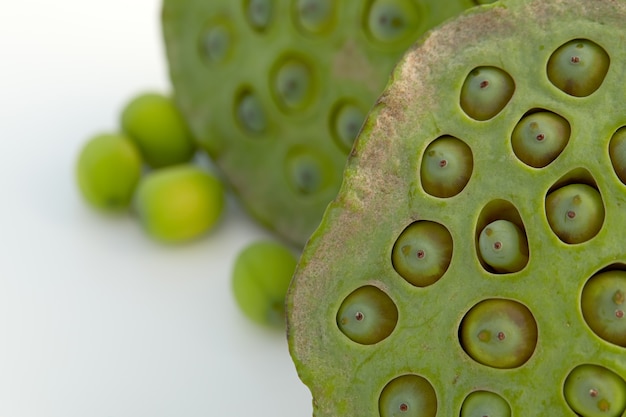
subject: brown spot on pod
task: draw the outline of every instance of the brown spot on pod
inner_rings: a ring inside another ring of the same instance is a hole
[[[599,273],[589,279],[582,290],[581,307],[585,321],[592,331],[607,342],[626,347],[626,320],[623,315],[626,308],[625,298],[626,294],[626,271],[612,270]]]
[[[502,111],[513,95],[515,88],[515,84],[511,76],[506,72],[500,68],[488,66],[474,68],[467,76],[462,87],[460,97],[460,104],[463,110],[467,115],[476,120],[484,121],[492,118]]]
[[[379,398],[379,413],[380,417],[397,417],[401,416],[412,417],[435,417],[437,414],[437,396],[435,390],[430,382],[421,376],[412,374],[406,374],[398,377],[389,382],[383,389]]]
[[[446,198],[454,196],[458,194],[465,188],[471,177],[473,170],[473,156],[470,147],[465,143],[459,139],[447,135],[439,138],[430,143],[426,149],[422,158],[420,170],[420,177],[422,186],[427,193],[436,197]]]
[[[564,395],[567,403],[573,411],[579,415],[586,417],[620,417],[626,408],[626,382],[616,373],[602,366],[590,364],[584,364],[576,367],[569,373],[564,383]]]

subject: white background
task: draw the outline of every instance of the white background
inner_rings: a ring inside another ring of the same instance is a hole
[[[310,393],[297,377],[283,334],[256,327],[241,316],[233,301],[229,282],[233,259],[246,244],[269,235],[249,221],[232,199],[218,228],[201,241],[172,249],[149,240],[131,216],[107,217],[92,210],[81,201],[74,182],[74,163],[80,147],[94,133],[117,130],[119,110],[130,97],[143,90],[170,91],[160,31],[158,0],[119,0],[97,1],[71,0],[4,0],[0,12],[0,417],[187,417],[202,416],[309,417],[312,413]]]

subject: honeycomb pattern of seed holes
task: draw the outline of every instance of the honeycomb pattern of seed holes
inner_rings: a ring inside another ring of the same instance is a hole
[[[538,337],[538,329],[534,316],[526,306],[514,300],[493,298],[484,300],[473,306],[462,319],[459,331],[459,337],[462,348],[471,358],[477,362],[490,367],[502,369],[516,368],[527,362],[533,354],[536,348]]]
[[[420,25],[421,17],[417,6],[413,0],[371,0],[366,10],[365,22],[366,32],[373,41],[387,44],[399,42],[411,36]]]
[[[246,132],[252,134],[262,134],[267,128],[267,120],[266,113],[261,102],[256,94],[250,89],[245,89],[240,93],[239,93],[235,102],[235,111],[236,119],[240,127]]]
[[[206,24],[200,35],[199,42],[200,56],[209,64],[219,64],[225,62],[230,56],[233,50],[235,38],[234,33],[229,20],[225,18],[213,20]]]
[[[302,32],[317,35],[329,32],[334,25],[338,6],[336,0],[293,0],[293,9],[294,19],[297,25]]]
[[[430,382],[425,378],[419,375],[411,374],[405,374],[394,379],[387,384],[383,389],[379,398],[379,411],[380,417],[397,417],[401,416],[412,417],[436,417],[438,408],[436,391]]]
[[[311,66],[303,59],[299,56],[293,55],[288,55],[278,60],[271,74],[271,89],[275,99],[280,107],[286,111],[295,111],[303,109],[312,102],[315,90],[314,78]]]
[[[585,321],[594,333],[604,340],[622,347],[626,347],[626,271],[620,270],[609,270],[597,274],[590,278],[583,288],[581,298],[581,309]]]
[[[508,402],[501,396],[493,392],[487,391],[474,391],[467,396],[463,402],[460,413],[460,417],[511,417],[511,408]]]
[[[269,25],[272,19],[274,10],[274,0],[244,0],[244,13],[251,27],[257,31],[264,31]]]
[[[373,345],[387,338],[393,331],[397,324],[398,318],[398,309],[393,300],[384,292],[375,286],[367,285],[357,289],[347,296],[342,303],[336,317],[337,326],[345,336],[354,342],[364,345]]]
[[[547,74],[550,81],[558,88],[569,95],[577,97],[586,97],[596,91],[602,84],[608,72],[610,61],[609,54],[600,46],[589,39],[575,39],[564,44],[554,51],[547,64]]]
[[[344,100],[335,105],[330,114],[330,127],[333,137],[339,148],[347,152],[351,150],[365,119],[367,113],[360,106],[353,102],[348,100]]]
[[[462,86],[460,96],[460,104],[464,112],[470,117],[479,121],[485,121],[491,119],[503,110],[513,96],[515,89],[515,83],[512,77],[504,70],[493,66],[483,66],[475,68],[469,72]]]
[[[620,417],[626,408],[626,383],[623,378],[611,370],[595,364],[582,364],[573,369],[566,377],[563,388],[564,396],[568,405],[574,412],[583,417]]]
[[[430,143],[426,149],[422,158],[420,169],[420,177],[422,186],[425,192],[435,197],[446,198],[452,197],[460,193],[468,183],[471,177],[473,170],[473,157],[471,149],[466,143],[459,139],[448,135],[444,135]]]
[[[434,284],[443,276],[450,266],[453,249],[453,242],[451,234],[446,227],[436,222],[421,220],[411,224],[403,230],[393,246],[391,259],[393,267],[400,276],[413,285],[419,287],[424,287]]]
[[[553,232],[564,242],[570,244],[576,244],[585,242],[596,236],[604,224],[605,212],[604,205],[599,191],[590,185],[581,183],[570,183],[548,193],[545,202],[545,208],[548,222]]]
[[[617,130],[612,137],[609,144],[609,153],[612,166],[622,183],[626,184],[626,126]]]
[[[323,154],[317,151],[312,148],[300,145],[296,146],[289,150],[286,156],[285,163],[286,177],[292,190],[297,194],[307,196],[319,193],[326,189],[332,181],[332,162]]]
[[[527,113],[518,123],[515,127],[512,134],[511,139],[512,148],[515,154],[521,161],[530,166],[536,168],[542,168],[548,165],[556,159],[561,153],[568,143],[570,137],[571,131],[570,123],[564,118],[552,112],[541,110],[535,112]]]

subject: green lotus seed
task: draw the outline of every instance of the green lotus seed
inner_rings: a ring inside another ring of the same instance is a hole
[[[460,417],[511,417],[511,408],[507,401],[499,395],[495,393],[487,391],[475,391],[468,395],[464,401],[461,409],[461,413]]]
[[[362,126],[366,116],[365,112],[357,105],[349,103],[342,103],[332,112],[331,119],[331,129],[335,140],[340,147],[341,148],[349,152],[352,148],[354,142]]]
[[[335,1],[331,0],[298,0],[296,4],[296,21],[305,31],[317,34],[327,30],[333,24],[335,9]]]
[[[285,297],[296,266],[297,260],[293,253],[284,245],[271,241],[257,241],[246,246],[237,256],[235,261],[231,279],[234,298],[239,308],[247,318],[258,324],[283,329],[285,324]]]
[[[460,100],[460,104],[465,113],[475,120],[484,121],[492,118],[503,110],[512,97],[515,90],[515,84],[511,76],[503,70],[495,67],[486,66],[484,67],[477,67],[470,72],[465,80],[461,90]]]
[[[481,259],[498,273],[510,273],[517,272],[523,269],[528,262],[529,256],[528,242],[525,233],[515,224],[507,220],[496,220],[485,227],[481,232],[479,236],[479,252]]]
[[[571,130],[570,125],[564,118],[554,113],[546,111],[541,111],[529,115],[522,118],[515,128],[512,135],[512,147],[514,152],[519,159],[526,164],[536,168],[541,168],[546,166],[555,160],[563,150],[567,144],[569,140]]]
[[[250,91],[246,91],[240,96],[236,106],[236,115],[238,120],[241,125],[247,132],[255,134],[263,133],[267,127],[267,123],[266,116],[261,103],[256,95]]]
[[[136,209],[142,225],[148,234],[158,240],[165,242],[176,243],[190,240],[198,237],[206,232],[216,224],[222,212],[224,204],[224,191],[221,182],[215,177],[209,174],[192,164],[182,164],[150,172],[141,179],[136,192]]]
[[[581,97],[588,96],[598,89],[604,80],[609,68],[610,59],[607,53],[601,46],[587,39],[575,39],[559,47],[550,58],[547,65],[547,75],[551,82],[559,89],[572,96]]]
[[[182,115],[171,98],[158,93],[143,93],[133,98],[124,108],[121,113],[121,125],[124,132],[136,143],[148,165],[154,168],[158,168],[187,162],[194,156],[196,149],[195,142]]]
[[[426,149],[422,161],[420,171],[421,182],[424,189],[428,194],[438,197],[446,198],[456,195],[462,191],[468,183],[473,171],[473,159],[472,152],[468,145],[456,138],[449,136],[443,136],[433,141]]]
[[[626,185],[626,127],[622,127],[615,132],[610,141],[609,150],[610,158],[614,169],[620,180]]]
[[[395,270],[406,280],[415,286],[422,287],[432,285],[444,275],[450,264],[452,256],[453,244],[450,232],[443,225],[430,221],[418,221],[410,225],[401,233],[392,250],[392,263]]]
[[[423,377],[411,374],[407,374],[396,378],[391,381],[386,385],[381,393],[379,400],[379,411],[380,417],[435,417],[437,413],[437,395],[431,383]]]
[[[78,156],[76,166],[76,177],[79,190],[86,201],[94,207],[114,211],[127,209],[132,199],[133,194],[141,176],[142,164],[142,158],[139,150],[129,138],[121,134],[111,134],[103,133],[90,138],[83,146]]]
[[[359,288],[350,294],[342,303],[337,314],[336,321],[339,328],[350,340],[360,344],[369,345],[377,343],[387,338],[393,332],[398,320],[398,311],[395,304],[388,295],[376,287],[370,285]]]
[[[331,179],[329,174],[331,170],[327,169],[329,163],[322,157],[307,148],[301,147],[296,147],[288,153],[286,161],[286,172],[287,178],[292,188],[297,194],[306,195],[311,195],[320,192],[327,187]]]
[[[230,54],[233,47],[233,36],[229,25],[225,22],[217,22],[207,26],[200,38],[200,49],[202,54],[210,64],[212,64],[224,62]]]
[[[581,303],[582,313],[587,324],[600,338],[612,343],[626,348],[626,271],[614,270],[600,273],[592,277],[585,285],[582,292]]]
[[[570,244],[582,243],[594,237],[600,230],[604,222],[605,212],[603,203],[599,192],[594,188],[585,184],[569,184],[550,193],[546,199],[546,211],[549,224],[556,235],[563,241]]]
[[[260,31],[265,30],[268,26],[272,17],[273,9],[273,0],[246,0],[246,16],[251,26],[256,30]]]
[[[537,343],[538,333],[536,322],[532,314],[527,307],[516,301],[504,299],[487,299],[472,307],[463,319],[460,328],[460,341],[463,348],[470,357],[481,364],[495,368],[506,369],[519,367],[528,361],[534,352]]]
[[[619,375],[608,369],[598,365],[584,364],[573,369],[567,377],[564,383],[564,395],[568,404],[574,412],[583,417],[620,417],[626,408],[626,382]]]
[[[287,110],[299,110],[306,106],[312,98],[314,89],[312,75],[311,71],[308,65],[296,58],[288,58],[279,65],[274,75],[273,86],[275,96],[280,105]]]
[[[400,41],[408,36],[419,28],[421,17],[414,2],[409,0],[374,0],[370,6],[367,18],[367,28],[371,37],[377,41],[388,43]]]

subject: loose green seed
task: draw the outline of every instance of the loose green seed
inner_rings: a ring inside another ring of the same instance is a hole
[[[514,152],[519,159],[526,164],[536,168],[541,168],[546,166],[555,160],[563,150],[567,144],[569,140],[571,130],[570,125],[564,118],[554,113],[546,111],[541,111],[529,115],[522,118],[515,128],[512,135],[512,147]]]
[[[423,377],[411,374],[407,374],[396,378],[389,382],[384,388],[379,399],[379,411],[380,417],[435,417],[437,413],[437,395],[431,383]]]
[[[182,115],[171,98],[159,93],[143,93],[131,99],[121,112],[121,125],[124,132],[136,143],[148,165],[154,168],[159,168],[187,162],[194,156],[196,149],[195,142]]]
[[[511,408],[507,401],[499,395],[495,393],[487,391],[475,391],[468,395],[464,401],[461,410],[461,417],[511,417]]]
[[[331,113],[331,129],[335,140],[341,148],[349,152],[352,148],[354,142],[362,126],[366,116],[364,111],[357,105],[349,103],[342,103]]]
[[[511,76],[506,72],[499,68],[486,66],[473,69],[468,75],[461,89],[460,101],[460,105],[467,115],[476,120],[484,121],[492,118],[503,110],[512,97],[515,90],[515,84]]]
[[[242,94],[241,94],[236,105],[236,116],[243,129],[249,133],[256,134],[263,133],[267,127],[267,119],[261,103],[256,94],[250,91],[246,91]]]
[[[285,324],[285,297],[296,266],[297,260],[293,253],[284,245],[271,241],[257,241],[247,246],[237,255],[234,265],[232,276],[232,287],[235,301],[240,309],[247,318],[258,324],[283,329]]]
[[[468,183],[473,171],[473,159],[472,152],[468,145],[456,138],[449,136],[442,136],[431,143],[426,149],[421,163],[420,174],[421,182],[424,189],[427,193],[437,197],[446,198],[454,196],[461,192]]]
[[[250,24],[255,30],[263,31],[267,28],[272,18],[273,10],[273,0],[246,0],[246,9],[245,13]]]
[[[371,3],[367,18],[367,28],[370,35],[374,40],[387,43],[397,42],[407,37],[419,28],[421,18],[416,6],[413,1],[407,0],[375,0]]]
[[[273,85],[274,93],[280,105],[287,110],[299,110],[305,107],[309,103],[312,98],[314,90],[312,72],[308,65],[297,58],[289,58],[280,63],[273,77]]]
[[[142,164],[142,158],[139,150],[131,139],[121,134],[110,134],[104,133],[92,137],[85,143],[78,156],[76,166],[76,177],[79,189],[85,200],[94,207],[112,211],[126,210],[130,204],[133,194],[141,176]]]
[[[230,27],[228,23],[220,21],[209,24],[203,32],[200,38],[200,49],[202,54],[206,59],[208,63],[213,64],[220,63],[226,60],[230,54],[233,48],[233,35]]]
[[[567,402],[574,412],[583,417],[620,417],[626,408],[626,383],[619,375],[608,369],[598,365],[584,364],[573,369],[567,377],[564,383],[564,395]]]
[[[190,164],[185,164],[160,169],[149,173],[142,178],[137,188],[136,195],[136,209],[141,223],[148,234],[160,241],[172,243],[184,242],[196,238],[210,230],[218,221],[222,212],[224,204],[224,192],[222,184],[217,178]]]
[[[585,284],[582,292],[581,303],[582,313],[587,324],[598,336],[607,341],[626,348],[626,271],[614,270],[601,273],[594,276]]]
[[[334,20],[334,17],[336,2],[332,0],[298,0],[296,6],[296,21],[305,31],[316,34],[326,31],[331,27]]]
[[[487,299],[472,307],[463,319],[460,328],[460,341],[463,348],[470,357],[481,364],[496,368],[507,369],[519,367],[528,361],[534,352],[537,342],[538,334],[536,322],[532,314],[527,307],[516,301],[504,299]]]
[[[450,233],[443,225],[430,221],[418,221],[410,225],[401,233],[392,250],[392,263],[395,270],[405,279],[413,285],[421,287],[432,285],[444,275],[450,265],[453,249],[453,241]]]
[[[395,304],[388,295],[376,287],[372,286],[365,286],[359,288],[350,294],[342,303],[337,314],[336,320],[339,328],[348,338],[357,343],[367,345],[378,343],[388,337],[392,332],[397,324],[398,316],[398,311]]]
[[[528,262],[529,256],[528,242],[525,233],[515,224],[507,220],[496,220],[485,227],[481,232],[479,236],[479,252],[481,259],[498,273],[510,273],[517,272],[523,269]]]
[[[329,162],[313,151],[307,148],[301,147],[296,147],[289,152],[285,163],[286,167],[286,176],[292,188],[297,194],[305,195],[311,195],[320,192],[326,188],[331,181],[330,174],[331,170],[328,167]]]
[[[605,212],[603,203],[599,192],[594,188],[585,184],[570,184],[551,192],[546,199],[546,208],[547,218],[551,228],[558,237],[566,243],[573,244],[585,242],[594,237],[600,230],[604,222]]]
[[[626,127],[622,127],[615,132],[610,141],[609,150],[610,157],[614,170],[622,182],[626,185]]]
[[[575,39],[564,44],[555,51],[550,58],[547,65],[547,75],[551,82],[558,88],[570,95],[578,97],[588,96],[598,89],[604,80],[608,71],[610,59],[607,53],[601,46],[587,39]]]

